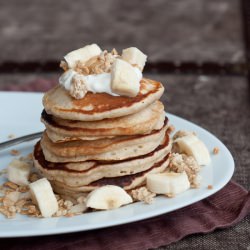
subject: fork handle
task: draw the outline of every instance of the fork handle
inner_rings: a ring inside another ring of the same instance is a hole
[[[19,144],[23,142],[30,141],[34,139],[40,138],[42,136],[42,132],[37,132],[39,133],[35,133],[27,135],[20,137],[10,140],[0,143],[0,151],[12,146]]]

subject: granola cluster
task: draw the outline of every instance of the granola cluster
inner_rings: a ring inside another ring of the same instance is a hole
[[[28,186],[19,186],[9,181],[8,181],[1,185],[0,187],[0,191],[2,195],[0,198],[0,212],[8,218],[13,218],[15,217],[17,213],[34,217],[41,217],[40,211],[37,207],[33,202],[30,195]]]
[[[110,53],[106,50],[105,50],[99,55],[91,58],[86,62],[84,62],[78,61],[74,69],[77,73],[85,75],[96,74],[106,73],[110,73],[111,69],[111,67],[115,59],[118,55],[117,51],[114,48]],[[65,72],[69,69],[67,64],[65,61],[61,61],[60,66]]]
[[[132,190],[131,193],[132,198],[136,201],[142,201],[148,204],[151,204],[152,203],[154,198],[156,195],[156,194],[151,192],[145,187],[140,187],[140,188]]]
[[[27,215],[33,217],[41,218],[42,216],[39,209],[35,203],[32,199],[28,186],[19,186],[12,182],[8,181],[0,186],[0,192],[2,195],[0,198],[0,212],[8,218],[14,218],[18,214]],[[85,199],[81,199],[84,197],[79,197],[76,202],[73,203],[71,200],[63,199],[60,195],[56,195],[57,200],[59,209],[52,217],[59,217],[63,216],[70,217],[81,214],[87,209],[85,203]],[[39,177],[39,176],[33,173],[32,178],[35,182]]]
[[[188,156],[184,154],[174,153],[172,153],[170,157],[170,162],[168,170],[171,171],[179,173],[185,171],[188,177],[190,184],[192,188],[198,188],[200,185],[200,177],[199,172],[201,167],[199,165],[193,156]]]
[[[56,197],[58,204],[59,209],[58,210],[54,215],[53,217],[59,217],[63,216],[67,217],[71,217],[73,216],[82,214],[87,208],[85,202],[78,198],[77,201],[78,202],[73,202],[70,200],[65,199],[61,196],[57,194]]]
[[[79,99],[83,98],[86,94],[87,93],[87,89],[85,84],[83,80],[79,75],[75,75],[72,79],[70,87],[70,95],[74,97],[75,99]]]

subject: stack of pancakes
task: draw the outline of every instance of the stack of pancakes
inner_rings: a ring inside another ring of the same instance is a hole
[[[59,84],[44,95],[43,101],[44,109],[41,120],[46,126],[43,136],[34,148],[34,160],[36,168],[46,177],[50,180],[55,192],[76,197],[104,185],[118,185],[126,190],[130,190],[143,185],[147,174],[163,172],[168,165],[171,145],[168,128],[168,121],[165,115],[163,104],[159,100],[164,90],[162,83],[142,78],[139,94],[135,97],[114,96],[104,93],[95,93],[88,92],[84,98],[78,100],[71,97],[68,92]]]

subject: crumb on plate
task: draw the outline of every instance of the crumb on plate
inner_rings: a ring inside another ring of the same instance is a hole
[[[214,147],[213,150],[213,154],[216,155],[219,153],[219,148],[218,147]]]
[[[131,191],[131,195],[134,200],[137,201],[142,201],[148,204],[151,204],[152,203],[154,198],[156,195],[156,194],[151,192],[145,187],[141,187],[136,189],[135,189]]]
[[[20,151],[14,149],[10,151],[10,154],[14,156],[20,155]]]

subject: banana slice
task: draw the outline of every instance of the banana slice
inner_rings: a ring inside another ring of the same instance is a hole
[[[141,78],[139,74],[137,73],[136,72],[136,68],[135,68],[125,61],[124,61],[120,59],[116,59],[113,64],[111,70],[111,88],[114,93],[131,97],[135,97],[138,93],[140,88],[140,82]]]
[[[28,179],[30,174],[31,168],[31,167],[28,163],[15,159],[9,163],[9,164],[7,168],[7,176],[8,180],[16,184],[21,185],[28,185],[29,183]]]
[[[85,62],[91,58],[100,54],[102,51],[98,45],[96,44],[91,44],[79,49],[73,51],[67,54],[64,58],[67,63],[69,68],[74,68],[76,64],[77,61]]]
[[[121,58],[126,61],[132,65],[137,65],[142,72],[145,65],[147,57],[147,56],[138,49],[135,47],[131,47],[122,51],[122,53]]]
[[[206,146],[196,135],[192,134],[188,134],[188,135],[181,137],[177,138],[174,142],[175,143],[178,145],[178,149],[180,150],[180,153],[184,153],[195,158],[199,165],[207,165],[209,164],[211,160],[209,152]]]
[[[43,217],[50,217],[55,213],[58,211],[58,204],[49,181],[45,178],[43,178],[34,182],[29,185],[31,195],[34,201],[38,206]]]
[[[190,187],[190,183],[187,176],[186,172],[179,173],[169,172],[164,172],[166,173],[155,174],[151,174],[147,175],[146,182],[147,188],[152,192],[158,194],[163,194],[171,196],[181,193],[189,189]]]
[[[105,210],[113,209],[121,207],[123,205],[127,204],[132,203],[132,199],[130,195],[127,194],[125,190],[118,186],[112,185],[108,185],[98,188],[90,193],[87,197],[86,206],[91,208]]]

